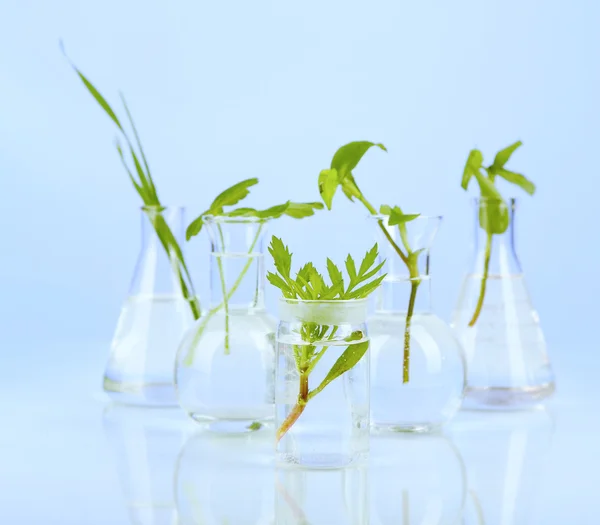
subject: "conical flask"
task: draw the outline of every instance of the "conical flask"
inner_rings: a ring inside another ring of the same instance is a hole
[[[142,221],[142,240],[141,249],[128,296],[123,306],[112,343],[103,383],[104,390],[116,401],[125,403],[161,406],[177,406],[174,385],[174,366],[177,349],[184,333],[200,315],[200,308],[182,252],[184,233],[184,209],[180,207],[165,208],[159,207],[145,207],[141,209]]]
[[[475,236],[474,265],[464,279],[462,289],[454,311],[453,325],[465,351],[467,362],[467,386],[463,408],[506,408],[532,405],[552,394],[554,390],[554,378],[546,350],[546,346],[538,315],[533,306],[528,293],[522,269],[515,248],[515,224],[516,200],[512,199],[508,202],[486,199],[475,199]],[[509,222],[506,232],[490,234],[485,229],[485,216],[507,206]]]

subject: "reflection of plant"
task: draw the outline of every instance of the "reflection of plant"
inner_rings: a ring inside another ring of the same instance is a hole
[[[180,286],[182,295],[189,304],[194,319],[198,319],[201,314],[201,308],[199,300],[194,290],[193,284],[181,249],[175,237],[162,214],[164,209],[158,197],[156,188],[136,129],[131,115],[123,95],[121,93],[121,98],[139,153],[137,153],[129,136],[116,114],[105,99],[75,65],[71,64],[73,68],[89,92],[117,127],[126,142],[126,150],[131,157],[131,164],[135,167],[135,172],[131,169],[125,158],[126,154],[119,140],[116,141],[116,147],[122,163],[134,187],[144,203],[144,209],[164,249],[170,258]]]
[[[385,277],[385,274],[375,278],[385,263],[374,265],[378,255],[377,243],[367,252],[358,270],[352,257],[348,255],[345,264],[349,279],[348,285],[345,286],[343,274],[331,260],[327,258],[327,268],[331,285],[326,284],[325,280],[312,263],[306,263],[297,273],[295,279],[291,275],[292,255],[280,239],[273,236],[269,250],[273,258],[277,273],[268,273],[267,277],[270,283],[281,290],[285,299],[307,301],[304,305],[305,318],[312,320],[302,322],[300,336],[304,344],[293,346],[295,364],[300,377],[299,392],[297,402],[278,430],[276,438],[278,442],[301,415],[307,403],[333,381],[356,365],[365,354],[369,346],[369,342],[362,331],[358,330],[343,338],[335,338],[339,329],[338,325],[318,322],[320,315],[319,309],[321,304],[311,304],[310,301],[343,301],[364,299],[377,288]],[[349,343],[322,381],[315,389],[309,390],[309,376],[330,345],[338,345]]]
[[[221,303],[209,311],[202,321],[197,331],[190,351],[185,360],[185,364],[191,365],[193,358],[193,350],[211,318],[223,308],[225,313],[225,333],[224,350],[225,354],[230,354],[229,329],[229,301],[240,286],[253,261],[252,255],[262,232],[263,225],[266,221],[279,218],[285,215],[297,219],[303,218],[314,215],[315,210],[322,209],[324,205],[320,202],[296,203],[289,201],[283,204],[274,206],[264,210],[257,210],[253,208],[243,207],[227,211],[223,208],[235,205],[249,194],[249,187],[258,183],[258,179],[248,179],[237,184],[217,196],[209,208],[189,224],[186,234],[187,241],[199,234],[205,222],[218,218],[235,221],[235,219],[254,218],[259,224],[257,231],[250,244],[248,251],[248,260],[232,286],[228,291],[222,259],[223,252],[216,255],[223,298]],[[221,227],[221,223],[217,220],[215,224],[219,236],[220,248],[225,251],[225,238]]]
[[[356,199],[363,204],[372,215],[384,215],[388,216],[387,226],[398,226],[405,253],[399,245],[395,242],[382,218],[378,222],[379,226],[389,243],[408,269],[411,285],[411,290],[406,317],[404,339],[403,382],[407,383],[409,379],[410,337],[411,322],[414,310],[417,290],[421,281],[418,265],[418,257],[423,250],[412,251],[409,244],[406,227],[406,223],[417,218],[419,214],[405,215],[398,206],[382,205],[378,214],[376,208],[371,205],[357,185],[352,171],[358,164],[364,155],[371,147],[376,146],[387,152],[385,146],[366,141],[360,141],[346,144],[337,150],[332,159],[329,169],[322,170],[319,176],[319,191],[329,210],[332,206],[332,200],[339,185],[344,193],[351,201]]]
[[[462,188],[466,190],[471,179],[475,176],[480,188],[481,200],[479,210],[479,225],[486,233],[486,243],[484,257],[484,265],[479,297],[472,317],[468,326],[474,326],[478,319],[484,302],[491,255],[492,240],[493,234],[503,234],[509,226],[509,218],[508,207],[495,185],[495,177],[499,176],[507,181],[520,187],[529,194],[533,195],[535,191],[535,185],[521,174],[505,169],[505,165],[515,151],[522,145],[522,141],[518,141],[497,153],[493,163],[487,167],[483,166],[483,154],[476,149],[470,151],[464,170],[461,183]]]

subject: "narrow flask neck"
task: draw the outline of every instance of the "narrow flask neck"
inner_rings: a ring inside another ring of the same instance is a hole
[[[474,252],[475,256],[473,273],[478,274],[499,275],[521,274],[522,270],[516,251],[515,240],[515,224],[516,204],[515,199],[509,199],[508,204],[508,224],[503,232],[489,232],[481,215],[486,213],[489,206],[484,202],[476,200],[474,219]]]
[[[377,312],[401,313],[407,313],[412,302],[413,313],[426,313],[431,312],[431,276],[424,275],[417,279],[413,279],[399,278],[400,279],[388,278],[384,279],[378,293],[377,304]]]
[[[211,283],[211,307],[217,307],[226,304],[229,310],[238,309],[260,309],[264,307],[265,272],[264,267],[264,250],[263,239],[267,224],[261,223],[240,223],[214,223],[209,225],[209,232],[211,239],[210,269]]]
[[[184,246],[185,214],[185,210],[181,207],[167,207],[163,208],[155,207],[143,207],[141,210],[141,226],[142,248],[150,248],[159,247],[166,252],[170,245],[176,243],[180,248]]]

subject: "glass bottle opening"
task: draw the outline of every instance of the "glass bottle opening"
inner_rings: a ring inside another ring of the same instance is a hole
[[[279,300],[279,317],[281,321],[290,322],[298,321],[303,322],[313,322],[325,325],[353,324],[362,323],[367,319],[368,299],[334,300],[308,300],[281,298]]]

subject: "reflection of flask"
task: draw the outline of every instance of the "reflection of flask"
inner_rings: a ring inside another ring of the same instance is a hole
[[[466,464],[469,486],[466,508],[463,525],[527,525],[538,522],[533,519],[536,492],[542,478],[547,456],[549,452],[553,430],[553,421],[544,410],[498,412],[482,418],[482,414],[464,412],[452,429],[454,440],[461,452]]]
[[[463,461],[456,447],[446,438],[440,435],[417,436],[408,434],[390,437],[376,436],[372,438],[371,495],[371,525],[456,525],[461,516],[465,498],[466,486],[466,479]]]
[[[183,334],[200,312],[187,267],[182,262],[184,208],[165,208],[147,207],[142,209],[142,245],[128,297],[123,306],[111,347],[111,351],[104,377],[104,390],[116,401],[137,404],[176,406],[176,401],[173,382],[173,370],[176,352]]]
[[[113,405],[106,409],[104,415],[104,431],[113,451],[120,480],[132,524],[139,525],[175,525],[177,518],[173,489],[174,472],[178,454],[185,439],[187,419],[180,412]]]
[[[548,358],[543,334],[537,313],[534,309],[528,294],[522,270],[515,249],[514,236],[516,201],[512,198],[509,203],[509,226],[505,233],[489,235],[481,226],[480,217],[495,201],[487,199],[476,199],[475,265],[465,278],[462,289],[454,311],[453,325],[463,345],[468,363],[467,389],[464,406],[468,407],[524,405],[534,403],[550,395],[554,390],[554,378]]]
[[[438,428],[454,416],[461,404],[465,383],[465,362],[459,343],[449,325],[433,313],[430,300],[431,280],[430,271],[430,249],[440,224],[442,217],[420,217],[400,225],[390,226],[386,217],[376,216],[381,259],[387,261],[382,271],[387,274],[379,291],[379,300],[375,314],[368,318],[369,333],[371,340],[371,425],[377,430],[408,431],[423,432]],[[409,265],[401,260],[396,249],[408,254]]]
[[[272,445],[273,435],[265,432],[234,436],[226,439],[207,433],[196,434],[190,438],[183,448],[177,463],[176,484],[176,499],[180,525],[271,525],[273,514],[273,471],[271,465]]]
[[[297,468],[291,469],[278,469],[275,480],[276,498],[276,525],[364,525],[369,523],[368,486],[367,467],[348,467],[343,469],[315,470]]]
[[[211,238],[211,308],[186,334],[178,350],[175,377],[178,401],[193,419],[206,425],[213,431],[225,433],[247,432],[260,427],[262,422],[274,418],[274,366],[275,362],[274,333],[276,322],[266,311],[264,304],[264,249],[263,244],[266,222],[255,218],[206,217],[205,222]]]

